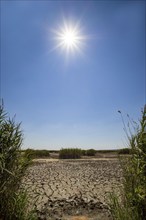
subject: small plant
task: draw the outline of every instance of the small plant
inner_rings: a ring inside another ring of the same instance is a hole
[[[16,124],[14,119],[9,119],[6,112],[5,114],[3,103],[0,106],[0,219],[5,220],[32,220],[36,218],[33,212],[27,212],[27,202],[28,200],[26,192],[20,190],[21,179],[24,175],[26,170],[30,163],[30,161],[26,154],[21,154],[21,146],[23,138],[22,132],[20,128],[20,124]]]
[[[123,117],[120,111],[118,112],[121,114],[124,125],[124,129],[127,135],[128,140],[131,154],[130,153],[130,157],[122,159],[121,163],[123,171],[123,188],[121,200],[114,194],[111,194],[111,201],[110,205],[112,214],[114,220],[145,220],[146,218],[146,106],[142,112],[142,117],[139,124],[138,124],[131,120],[129,116],[128,115],[129,121],[128,126],[126,127],[124,122]]]
[[[82,150],[77,148],[62,148],[59,153],[59,158],[62,159],[77,159],[81,158],[82,152]]]

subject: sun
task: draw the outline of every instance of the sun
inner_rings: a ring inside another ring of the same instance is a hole
[[[74,30],[66,30],[60,35],[62,35],[60,39],[62,41],[62,45],[64,45],[66,47],[70,48],[75,47],[77,46],[79,42],[79,38],[77,34]]]
[[[55,43],[57,45],[53,48],[56,49],[54,50],[59,49],[63,51],[66,51],[68,55],[68,53],[81,52],[85,37],[81,33],[81,27],[80,29],[79,24],[75,24],[64,21],[64,22],[62,26],[63,27],[59,27],[58,30],[53,30]]]

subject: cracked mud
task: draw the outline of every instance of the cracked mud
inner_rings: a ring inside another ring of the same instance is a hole
[[[109,192],[116,191],[116,193],[119,193],[119,189],[121,185],[122,179],[121,171],[120,166],[118,160],[107,160],[68,160],[48,161],[43,163],[39,162],[36,163],[28,169],[27,173],[22,182],[22,187],[26,187],[30,196],[30,200],[31,204],[35,204],[39,219],[56,220],[78,219],[70,216],[79,216],[83,215],[87,218],[77,218],[79,219],[108,220],[112,219],[108,207],[108,196]]]

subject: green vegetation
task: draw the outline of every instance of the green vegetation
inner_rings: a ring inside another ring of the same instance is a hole
[[[28,149],[24,151],[26,155],[27,153],[28,157],[33,158],[31,159],[38,158],[47,158],[51,155],[50,154],[48,150],[40,150]]]
[[[129,148],[125,148],[118,150],[118,154],[131,154],[131,149]]]
[[[128,117],[129,122],[127,128],[125,125],[121,112],[119,112],[121,115],[124,125],[124,129],[127,135],[129,145],[131,153],[130,157],[126,159],[126,158],[121,160],[122,163],[121,163],[123,171],[123,184],[122,199],[118,198],[115,194],[111,194],[111,203],[110,203],[112,215],[114,220],[145,220],[146,218],[146,106],[142,112],[142,117],[139,124],[138,124],[131,120],[129,116]]]
[[[77,148],[62,148],[59,153],[59,158],[62,159],[77,159],[81,158],[82,152],[82,150]]]
[[[49,150],[49,153],[59,153],[59,151],[57,150]]]
[[[113,153],[111,154],[116,153],[117,153],[118,149],[113,149],[115,150],[97,150],[97,153]]]
[[[21,154],[21,146],[23,138],[22,132],[20,128],[20,124],[15,123],[14,119],[11,120],[4,111],[3,102],[0,106],[0,219],[13,220],[31,220],[36,219],[35,215],[33,211],[29,212],[27,210],[28,204],[28,200],[26,192],[20,190],[20,186],[21,180],[27,168],[30,163],[30,161],[26,154]]]
[[[84,156],[86,156],[86,150],[82,149],[81,151],[81,155]]]
[[[88,149],[90,150],[86,150],[86,155],[89,156],[95,156],[96,152],[96,150],[92,149]]]
[[[80,156],[95,156],[96,152],[97,151],[93,149],[85,150],[80,149],[76,148],[64,148],[60,150],[59,154],[59,158],[62,159],[78,159],[82,157]]]

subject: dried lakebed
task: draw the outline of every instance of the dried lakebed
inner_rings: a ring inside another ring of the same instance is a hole
[[[39,219],[54,220],[83,219],[102,220],[108,220],[112,219],[108,207],[107,200],[109,192],[116,191],[116,193],[119,193],[119,189],[122,184],[122,177],[119,162],[117,159],[99,160],[61,160],[55,161],[55,160],[44,162],[38,162],[33,164],[28,170],[22,182],[22,187],[26,187],[30,196],[30,207],[35,206]],[[75,217],[72,216],[79,216]],[[85,217],[78,217],[83,216]]]

